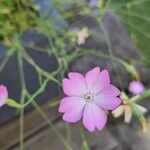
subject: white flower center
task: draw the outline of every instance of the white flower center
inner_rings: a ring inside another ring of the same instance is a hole
[[[84,95],[84,98],[86,102],[90,102],[94,100],[94,93],[90,92],[86,92]]]

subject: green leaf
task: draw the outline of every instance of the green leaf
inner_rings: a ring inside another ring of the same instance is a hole
[[[150,32],[149,28],[150,24],[150,20],[149,16],[150,12],[150,1],[148,0],[119,0],[121,1],[116,0],[112,0],[107,4],[108,6],[109,11],[111,7],[114,11],[119,17],[120,21],[122,21],[126,26],[128,30],[130,36],[133,41],[137,47],[141,52],[143,57],[142,57],[145,63],[149,65],[150,65],[150,60],[149,62],[150,56],[150,46],[149,42],[150,38]]]

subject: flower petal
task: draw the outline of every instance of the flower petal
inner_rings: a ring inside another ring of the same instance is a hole
[[[96,81],[98,76],[100,73],[100,68],[99,67],[95,67],[95,68],[91,70],[86,73],[85,78],[87,85],[88,89],[90,89]]]
[[[67,111],[66,110],[65,114],[63,116],[63,120],[65,121],[74,123],[78,121],[82,118],[84,110],[85,102],[83,101],[82,100],[80,104],[75,106],[75,107],[71,109],[69,109],[67,110],[67,108],[68,107],[65,108]],[[70,108],[74,105],[69,105],[70,107]]]
[[[103,70],[98,76],[95,83],[91,88],[90,91],[96,94],[103,90],[104,89],[110,84],[110,80],[108,71],[107,70]]]
[[[105,112],[103,110],[93,103],[86,103],[83,116],[83,124],[85,127],[86,128],[90,131],[92,132],[96,129],[94,128],[99,128],[97,129],[102,130],[105,125],[107,120],[107,116]]]
[[[96,96],[95,94],[94,103],[101,107],[109,110],[113,110],[114,109],[121,104],[121,99],[117,97],[111,96],[101,96],[101,94],[97,94]]]
[[[119,96],[120,94],[120,90],[116,87],[111,84],[110,85],[105,88],[105,89],[98,93],[99,95],[100,93],[101,97],[112,96]]]
[[[72,96],[70,97],[66,97],[62,99],[59,106],[59,110],[57,111],[62,112],[67,112],[71,110],[72,110],[80,105],[82,105],[82,103],[85,103],[84,99],[82,97],[78,97]]]
[[[0,87],[0,107],[5,104],[8,97],[8,92],[6,87],[2,85]]]
[[[69,75],[68,75],[70,79],[66,79],[66,77],[63,81],[63,90],[66,95],[71,96],[83,96],[83,95],[86,91],[87,89],[85,80],[84,76],[78,73],[69,73]]]

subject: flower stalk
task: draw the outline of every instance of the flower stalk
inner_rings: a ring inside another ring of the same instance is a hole
[[[10,99],[8,98],[6,102],[7,105],[14,108],[19,109],[23,108],[23,105],[20,104],[15,101],[16,100]]]
[[[145,93],[144,91],[143,94],[135,96],[132,98],[131,99],[132,102],[136,103],[145,99],[150,98],[150,88],[146,90],[145,89]]]

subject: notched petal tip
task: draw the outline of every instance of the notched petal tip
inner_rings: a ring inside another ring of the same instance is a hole
[[[63,120],[69,123],[70,122],[71,123],[75,123],[79,121],[79,119],[77,118],[75,118],[71,115],[66,112],[63,116],[63,118],[62,116]]]
[[[83,126],[90,132],[94,132],[96,128],[95,126],[90,126],[87,124],[85,123],[87,122],[81,121],[83,122]]]
[[[111,84],[110,83],[110,88],[112,91],[112,95],[119,96],[121,93],[121,91],[115,86]]]
[[[98,72],[99,74],[100,70],[100,67],[96,67],[90,70],[85,74],[88,74],[90,72],[97,73]]]
[[[85,76],[85,80],[87,85],[89,89],[91,89],[93,85],[94,85],[96,81],[98,76],[99,76],[100,72],[100,68],[99,67],[95,67],[95,68],[87,72]]]
[[[93,68],[92,70],[90,70],[86,73],[85,78],[89,76],[91,77],[95,76],[94,77],[98,75],[100,72],[100,68],[98,67]]]
[[[64,93],[67,95],[68,95],[68,89],[70,85],[70,80],[66,78],[64,78],[62,82],[63,88]]]
[[[64,83],[65,82],[70,80],[66,78],[65,78],[63,80],[63,85]]]
[[[62,118],[63,118],[64,121],[70,123],[68,122],[75,123],[75,121],[69,118],[68,118],[67,114],[64,114]]]
[[[90,132],[94,132],[96,128],[95,127],[91,129],[92,128],[87,128],[86,126],[86,129]]]
[[[110,78],[108,70],[105,69],[101,71],[100,75],[106,80],[107,80],[108,83],[110,83]]]
[[[77,72],[72,72],[68,73],[69,80],[70,79],[79,78],[77,77],[83,78],[83,75]]]
[[[65,78],[64,78],[62,82],[63,87],[64,87],[66,83],[70,81],[69,79]]]

